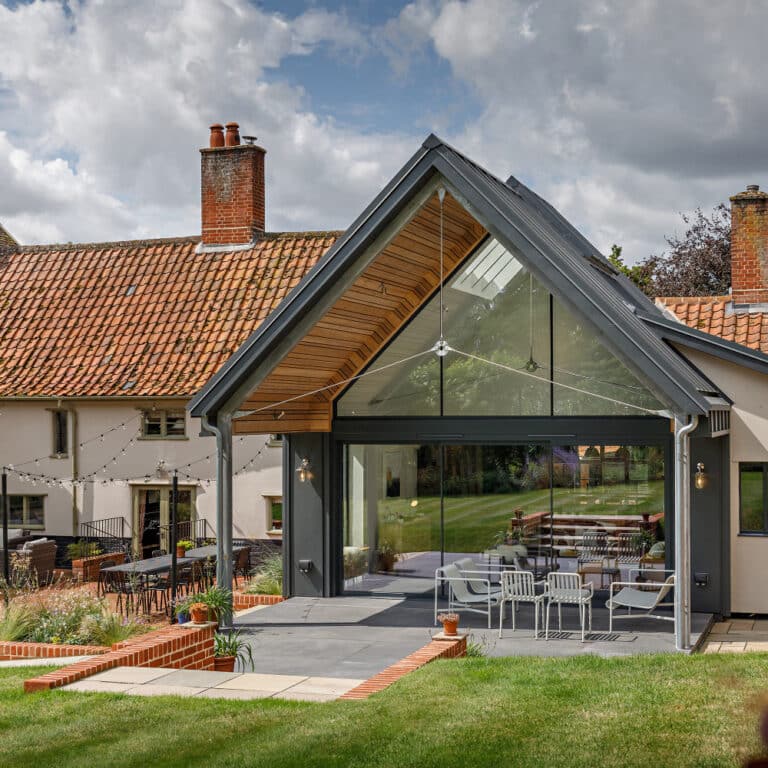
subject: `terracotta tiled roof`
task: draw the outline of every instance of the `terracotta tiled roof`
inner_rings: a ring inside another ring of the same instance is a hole
[[[734,312],[731,297],[727,296],[705,297],[656,297],[657,305],[670,311],[682,322],[693,328],[700,330],[763,352],[768,354],[768,312],[739,310]]]
[[[268,233],[252,249],[197,253],[198,238],[45,246],[22,246],[0,258],[0,397],[192,396],[220,367],[337,239],[339,232]]]
[[[0,250],[7,248],[15,248],[17,245],[17,243],[13,237],[4,229],[2,225],[0,225]]]

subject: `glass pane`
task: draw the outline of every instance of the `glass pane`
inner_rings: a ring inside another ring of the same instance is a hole
[[[764,513],[765,501],[764,497],[763,468],[762,464],[750,465],[741,464],[740,469],[740,527],[742,532],[765,532]]]
[[[144,415],[143,425],[144,429],[144,436],[162,436],[162,416],[159,414],[150,414],[148,413]]]
[[[626,366],[606,349],[592,330],[554,299],[553,313],[554,359],[554,415],[648,415],[646,411],[631,406],[640,406],[645,409],[658,410],[664,407]]]
[[[169,436],[185,436],[185,415],[182,413],[178,413],[170,412],[166,418],[166,434]]]
[[[403,359],[429,350],[437,339],[437,330],[439,325],[438,304],[433,300],[410,322],[369,368],[367,375],[355,382],[337,401],[337,412],[339,416],[385,416],[392,415],[415,416],[438,416],[440,412],[440,371],[439,360],[434,353],[419,356],[409,362],[399,363]],[[377,370],[391,365],[387,370]]]
[[[445,358],[444,411],[445,415],[548,415],[550,411],[549,359],[550,355],[549,320],[549,294],[517,260],[495,240],[491,240],[449,285],[445,292],[445,333],[450,345],[460,351],[477,357],[451,353]]]
[[[192,493],[189,489],[183,490],[179,489],[177,496],[177,522],[189,521],[194,520],[192,500]]]
[[[44,497],[40,496],[27,496],[28,516],[28,526],[33,527],[44,528],[45,524],[44,511]]]
[[[550,511],[549,468],[549,449],[543,446],[445,446],[444,516],[445,522],[445,562],[452,562],[459,557],[471,555],[479,562],[483,553],[500,545],[518,544],[533,552],[539,548],[542,523],[548,519]]]
[[[9,497],[9,526],[21,528],[24,527],[23,510],[23,496],[10,495]]]
[[[440,500],[439,447],[433,446],[350,445],[345,452],[344,544],[343,549],[345,589],[402,593],[426,593],[432,590],[435,568],[439,566],[440,536]]]

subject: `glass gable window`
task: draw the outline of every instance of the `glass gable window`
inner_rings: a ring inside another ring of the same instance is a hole
[[[627,367],[604,347],[596,332],[562,306],[513,254],[491,237],[482,244],[445,284],[442,296],[444,336],[452,350],[443,358],[430,351],[440,336],[440,293],[433,296],[357,381],[341,394],[336,403],[337,416],[548,416],[647,415],[664,407]]]

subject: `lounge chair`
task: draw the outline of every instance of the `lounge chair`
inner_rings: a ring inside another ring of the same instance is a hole
[[[515,613],[520,602],[533,603],[535,612],[534,631],[534,638],[538,640],[539,622],[539,611],[543,611],[543,605],[546,598],[546,588],[537,594],[536,586],[546,583],[536,581],[534,575],[531,571],[507,571],[502,574],[502,596],[499,613],[499,638],[502,638],[502,627],[505,603],[512,603],[512,630],[516,631]]]
[[[612,582],[610,589],[611,595],[605,606],[609,609],[609,631],[612,631],[613,620],[643,617],[669,621],[674,621],[674,610],[672,616],[655,614],[654,612],[658,607],[673,606],[673,602],[662,602],[674,586],[674,574],[667,576],[665,581],[660,583],[646,582],[639,588],[637,582]],[[627,608],[627,614],[618,615],[614,617],[614,609]],[[614,593],[614,588],[621,588],[618,592]],[[641,612],[633,614],[632,609]]]
[[[491,609],[500,602],[502,593],[500,588],[494,588],[491,584],[490,579],[479,579],[469,575],[465,575],[456,564],[451,564],[436,570],[435,579],[435,604],[434,619],[436,625],[437,619],[438,584],[444,583],[448,585],[448,612],[468,611],[488,615],[488,628],[491,629]],[[479,593],[470,591],[469,586],[470,580],[482,586],[483,591]]]

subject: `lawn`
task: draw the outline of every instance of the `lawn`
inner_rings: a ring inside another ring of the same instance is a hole
[[[366,701],[319,704],[272,701],[241,702],[168,698],[135,698],[109,694],[78,694],[59,691],[30,695],[21,693],[22,680],[38,672],[29,668],[0,670],[0,766],[193,766],[365,766],[369,768],[399,766],[472,768],[478,766],[614,767],[739,766],[744,757],[756,750],[757,699],[766,687],[767,654],[692,656],[661,655],[608,660],[589,656],[565,659],[469,659],[434,663]]]

